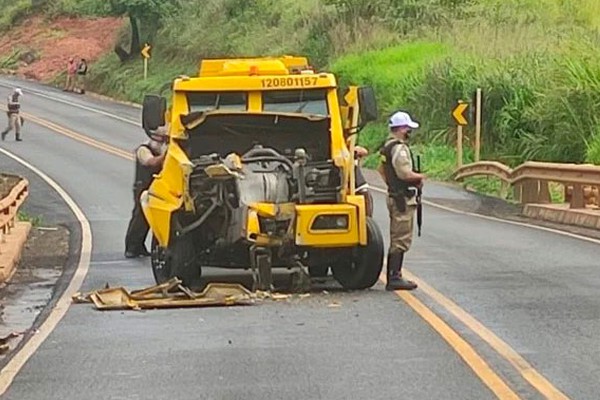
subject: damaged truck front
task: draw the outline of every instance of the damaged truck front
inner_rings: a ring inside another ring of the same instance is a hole
[[[307,267],[312,275],[323,275],[330,267],[334,277],[345,289],[366,289],[375,284],[383,267],[383,240],[379,228],[367,212],[364,197],[354,193],[354,160],[350,135],[377,115],[375,100],[370,88],[349,88],[344,98],[338,98],[336,79],[331,73],[314,73],[303,56],[253,59],[203,60],[198,77],[180,77],[173,82],[171,104],[167,111],[166,99],[158,96],[145,96],[142,124],[147,131],[167,123],[169,134],[169,144],[163,168],[147,191],[142,194],[142,208],[153,233],[152,266],[156,282],[161,283],[176,276],[192,287],[199,285],[202,267],[210,266],[228,268],[253,269],[256,286],[264,290],[271,289],[271,268]]]

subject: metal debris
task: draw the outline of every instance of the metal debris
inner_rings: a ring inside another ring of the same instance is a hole
[[[196,293],[181,285],[182,281],[174,277],[168,282],[140,290],[129,292],[124,287],[107,288],[85,293],[77,293],[72,296],[73,303],[93,303],[98,310],[117,310],[130,309],[134,310],[164,308],[222,306],[243,305],[252,304],[255,296],[240,284],[210,283],[201,293]]]

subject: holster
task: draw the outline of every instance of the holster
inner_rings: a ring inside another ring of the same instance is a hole
[[[394,202],[398,211],[401,212],[405,212],[406,210],[406,201],[405,197],[401,194],[391,194],[390,197]]]
[[[392,193],[388,196],[393,199],[397,208],[399,212],[405,212],[406,210],[407,203],[406,199],[409,198],[409,199],[415,196],[416,194],[416,190],[414,189],[409,188],[403,193]]]

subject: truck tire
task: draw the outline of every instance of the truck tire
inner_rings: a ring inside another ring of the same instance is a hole
[[[382,234],[379,228],[373,219],[369,217],[367,220],[367,245],[358,247],[354,253],[354,257],[347,261],[339,262],[332,266],[333,276],[342,286],[345,290],[363,290],[372,287],[378,280],[383,266],[384,250],[384,243]]]
[[[174,238],[166,249],[159,246],[155,238],[153,236],[152,247],[152,268],[155,280],[159,284],[163,283],[174,277],[180,278],[183,285],[191,289],[198,288],[201,284],[201,268],[195,259],[195,253],[192,241],[189,237]]]
[[[308,266],[310,277],[317,278],[324,278],[328,276],[329,269],[328,265],[324,266],[321,265],[317,266]]]

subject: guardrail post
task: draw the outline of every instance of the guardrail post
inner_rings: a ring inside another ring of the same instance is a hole
[[[583,187],[581,184],[573,184],[572,188],[572,192],[570,204],[570,208],[573,209],[578,209],[585,208],[585,201]]]
[[[543,204],[547,204],[551,203],[551,197],[549,189],[549,182],[547,181],[539,181],[538,203]]]
[[[528,179],[523,182],[522,188],[521,203],[536,203],[538,200],[539,185],[537,180]]]

